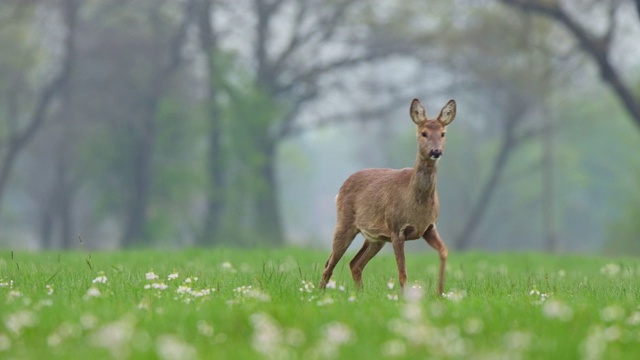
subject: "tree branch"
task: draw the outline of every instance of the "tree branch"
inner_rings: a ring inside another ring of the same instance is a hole
[[[618,73],[609,60],[609,39],[611,35],[606,34],[602,37],[598,38],[593,35],[571,18],[561,7],[557,2],[552,2],[536,0],[500,0],[504,3],[510,6],[537,13],[555,20],[564,26],[576,39],[585,53],[586,53],[596,62],[603,80],[609,84],[623,104],[631,118],[640,129],[640,99],[632,93],[629,88],[620,77]],[[613,15],[614,9],[610,13],[610,27],[614,26]],[[635,0],[638,6],[640,11],[640,0]],[[607,33],[614,31],[610,28]]]
[[[75,47],[75,42],[78,6],[78,0],[63,0],[62,11],[63,20],[66,26],[66,34],[63,46],[63,56],[61,66],[57,74],[53,77],[51,81],[44,86],[37,99],[36,104],[25,129],[11,137],[7,150],[4,156],[0,170],[0,204],[2,201],[5,189],[14,163],[18,155],[33,138],[47,118],[47,113],[56,95],[68,84],[75,61],[76,54]]]

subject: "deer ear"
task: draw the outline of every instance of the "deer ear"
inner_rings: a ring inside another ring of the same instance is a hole
[[[411,103],[410,110],[410,116],[413,122],[417,124],[419,124],[427,119],[425,110],[418,99],[414,99]]]
[[[455,101],[452,99],[447,102],[447,103],[442,109],[439,115],[438,116],[437,120],[445,126],[449,125],[454,119],[456,114],[456,105]]]

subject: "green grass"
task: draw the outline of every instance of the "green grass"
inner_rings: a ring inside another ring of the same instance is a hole
[[[373,259],[364,274],[364,292],[356,292],[347,265],[354,253],[348,253],[335,270],[336,288],[322,292],[310,287],[305,291],[303,281],[316,285],[329,251],[292,248],[275,250],[240,250],[234,249],[109,252],[54,252],[30,253],[3,251],[0,256],[0,359],[68,359],[73,358],[110,359],[248,359],[252,358],[297,359],[459,358],[464,359],[640,359],[640,259],[587,256],[553,256],[535,253],[451,253],[446,284],[447,297],[435,296],[437,257],[433,252],[412,254],[407,259],[410,293],[406,297],[387,284],[397,276],[394,257],[386,252]],[[159,280],[146,280],[146,272],[157,273]],[[89,296],[89,289],[98,289],[99,296]],[[104,274],[107,283],[92,282]],[[169,281],[168,274],[178,273],[177,278]],[[167,289],[152,288],[162,282]]]

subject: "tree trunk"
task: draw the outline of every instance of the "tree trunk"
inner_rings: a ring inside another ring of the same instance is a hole
[[[284,233],[282,227],[282,220],[279,202],[279,194],[276,173],[276,164],[277,164],[275,144],[269,144],[265,149],[264,153],[267,157],[263,166],[261,166],[260,173],[265,183],[265,188],[257,194],[256,203],[257,216],[256,223],[256,232],[258,235],[257,244],[264,245],[283,245],[285,242]]]
[[[155,130],[158,107],[162,97],[166,91],[172,76],[179,68],[182,62],[182,57],[181,53],[191,19],[194,14],[195,0],[190,0],[185,6],[183,19],[169,45],[168,62],[158,70],[151,82],[147,93],[140,105],[140,124],[135,130],[134,138],[132,180],[129,197],[130,201],[127,207],[125,222],[121,242],[122,246],[129,247],[147,240],[145,235],[152,182],[152,158],[155,150],[156,134]]]
[[[142,128],[137,131],[133,152],[134,158],[132,164],[132,185],[130,189],[128,209],[126,215],[124,232],[123,232],[121,244],[126,247],[130,247],[145,240],[144,231],[147,219],[147,213],[151,183],[151,167],[152,157],[155,147],[155,119],[157,104],[157,99],[151,99],[148,108],[143,116],[144,122]]]
[[[516,147],[521,144],[521,140],[516,134],[517,126],[523,119],[526,107],[522,101],[514,98],[509,99],[505,116],[506,122],[504,126],[503,140],[498,152],[497,157],[487,180],[481,188],[480,194],[473,207],[463,227],[461,232],[454,242],[455,247],[461,250],[469,249],[473,243],[473,237],[484,216],[487,211],[500,179],[508,162]]]
[[[218,242],[222,225],[223,212],[225,207],[224,188],[225,188],[222,137],[223,128],[220,107],[218,99],[217,78],[219,69],[216,68],[217,39],[213,31],[212,16],[212,7],[211,0],[202,0],[200,4],[198,22],[201,45],[206,56],[209,76],[208,89],[208,108],[209,132],[207,168],[209,180],[209,185],[202,233],[198,241],[200,245],[208,245]]]
[[[557,252],[559,246],[555,228],[555,223],[554,200],[555,196],[554,187],[554,166],[553,157],[554,153],[553,126],[554,120],[547,109],[546,119],[547,119],[546,129],[543,139],[542,183],[541,196],[543,225],[545,241],[545,249],[549,252]]]

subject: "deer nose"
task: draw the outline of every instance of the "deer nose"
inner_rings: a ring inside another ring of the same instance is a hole
[[[433,158],[438,159],[441,155],[442,157],[442,151],[439,149],[432,149],[430,153],[430,156]]]

